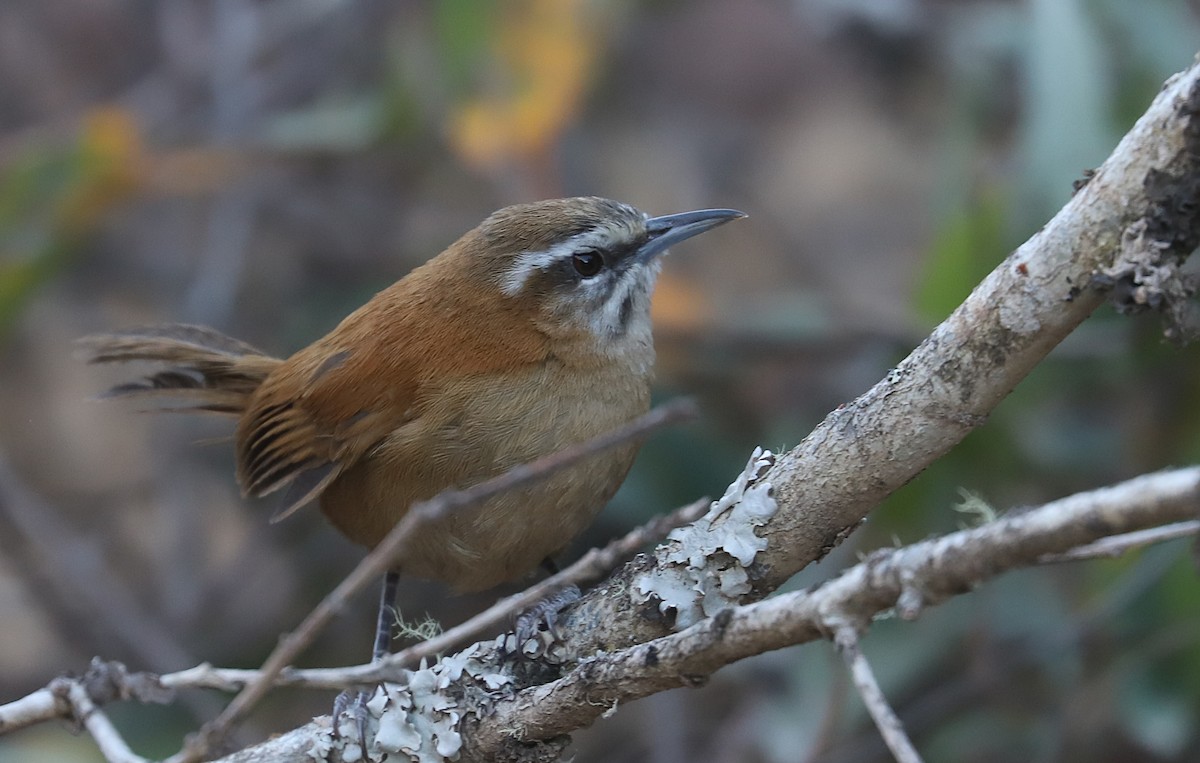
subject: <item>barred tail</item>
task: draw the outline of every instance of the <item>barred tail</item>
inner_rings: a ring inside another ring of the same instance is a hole
[[[161,324],[113,333],[92,335],[78,340],[87,363],[114,363],[141,361],[165,364],[166,368],[137,380],[116,386],[106,392],[103,397],[172,398],[185,403],[179,409],[238,415],[244,411],[252,395],[271,371],[283,361],[264,354],[251,346],[207,328],[180,324]]]

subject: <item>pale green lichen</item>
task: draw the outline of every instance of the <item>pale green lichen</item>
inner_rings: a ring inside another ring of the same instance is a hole
[[[675,612],[675,628],[682,629],[729,606],[735,605],[752,589],[747,569],[758,553],[767,548],[767,540],[758,536],[754,530],[766,524],[777,509],[771,485],[762,479],[775,461],[774,453],[756,447],[745,469],[703,517],[689,526],[672,531],[655,552],[657,563],[653,571],[639,577],[632,588],[634,599],[639,603],[656,599],[662,613]]]
[[[408,673],[406,682],[382,684],[368,702],[367,751],[362,751],[358,743],[358,731],[354,718],[346,713],[336,720],[339,735],[321,734],[307,754],[316,760],[327,760],[334,749],[339,749],[342,761],[395,761],[407,759],[416,763],[442,763],[455,760],[462,746],[462,739],[458,729],[466,707],[478,709],[489,705],[495,694],[511,682],[511,678],[486,665],[478,643],[431,666]]]

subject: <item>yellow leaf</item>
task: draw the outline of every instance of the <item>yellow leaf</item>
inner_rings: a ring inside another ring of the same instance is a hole
[[[78,231],[93,226],[112,205],[125,199],[136,187],[141,173],[142,141],[135,119],[129,112],[115,107],[103,107],[92,112],[84,119],[84,127],[80,142],[80,174],[73,186],[60,202],[56,214],[59,223],[69,231]]]
[[[589,17],[590,4],[582,0],[524,0],[502,4],[486,67],[486,83],[457,106],[449,121],[450,142],[468,164],[491,169],[516,161],[526,161],[548,150],[579,112],[583,96],[601,45],[599,26]]]

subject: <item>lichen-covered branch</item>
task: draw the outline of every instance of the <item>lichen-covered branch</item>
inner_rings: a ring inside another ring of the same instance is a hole
[[[486,610],[437,636],[392,654],[384,661],[360,665],[330,668],[285,668],[274,681],[274,686],[334,690],[386,680],[396,680],[404,670],[468,644],[508,621],[558,587],[598,580],[642,547],[663,540],[671,530],[694,521],[709,507],[708,499],[702,499],[655,518],[601,548],[592,549],[568,567],[519,593],[501,600]],[[205,663],[186,669],[160,675],[145,672],[130,673],[117,663],[96,660],[88,675],[103,673],[107,683],[125,688],[106,691],[105,696],[126,696],[143,701],[167,701],[175,690],[208,688],[234,693],[262,676],[258,669],[221,668]],[[0,734],[55,719],[71,717],[71,707],[48,687],[0,706]]]
[[[968,530],[893,550],[882,550],[819,587],[729,609],[677,633],[619,651],[585,658],[573,671],[555,681],[520,691],[514,698],[495,704],[467,742],[472,755],[462,759],[483,761],[504,748],[510,738],[522,740],[549,739],[589,725],[609,707],[667,689],[699,684],[718,668],[745,657],[826,637],[844,625],[865,628],[878,613],[893,610],[902,618],[913,619],[925,608],[967,591],[1005,571],[1036,564],[1043,556],[1067,551],[1102,538],[1195,517],[1200,501],[1200,466],[1143,476],[1111,487],[1079,494]]]
[[[881,500],[914,477],[986,421],[992,410],[1044,357],[1109,296],[1122,304],[1165,307],[1185,293],[1177,289],[1178,265],[1200,243],[1200,206],[1195,203],[1200,185],[1200,63],[1170,79],[1147,110],[1103,164],[1053,219],[998,266],[942,324],[885,378],[859,398],[835,410],[797,447],[782,455],[760,479],[773,485],[780,508],[758,532],[769,544],[754,560],[757,574],[744,600],[760,599],[838,544]],[[670,633],[673,620],[645,616],[646,609],[630,605],[639,598],[637,583],[659,566],[647,556],[628,566],[570,611],[564,625],[578,654],[622,648]]]
[[[408,678],[408,695],[392,688],[381,692],[375,705],[377,726],[394,749],[433,761],[440,751],[456,749],[462,761],[544,760],[556,757],[570,731],[586,726],[612,707],[669,688],[700,683],[722,665],[762,652],[827,636],[837,628],[866,628],[879,612],[892,609],[907,619],[1006,570],[1031,565],[1113,535],[1196,518],[1200,469],[1161,473],[1068,499],[936,540],[876,554],[815,590],[762,599],[799,570],[828,552],[883,499],[961,441],[1037,364],[1108,296],[1127,309],[1157,308],[1178,321],[1192,285],[1181,279],[1177,267],[1200,240],[1200,63],[1172,78],[1115,151],[1053,219],[1005,260],[909,357],[864,395],[832,412],[801,444],[779,457],[758,452],[734,487],[694,528],[678,533],[657,553],[640,557],[588,595],[559,621],[564,640],[552,645],[549,673],[512,676],[493,668],[495,646],[478,646]],[[301,760],[311,752],[338,752],[324,745],[329,725],[312,724],[242,753],[229,760]]]
[[[817,588],[780,595],[767,600],[725,609],[679,632],[614,652],[591,655],[555,681],[518,690],[508,680],[496,679],[494,647],[477,646],[446,664],[416,673],[409,682],[418,698],[395,702],[391,711],[380,701],[380,727],[406,720],[429,731],[428,742],[447,745],[453,717],[460,737],[452,740],[460,762],[553,760],[563,747],[567,733],[589,725],[611,708],[666,689],[702,685],[718,668],[759,653],[833,636],[840,629],[866,630],[878,614],[891,611],[911,620],[929,607],[966,592],[1004,572],[1042,563],[1048,555],[1064,553],[1104,538],[1193,518],[1200,503],[1200,466],[1148,475],[1110,487],[1078,494],[974,528],[901,548],[880,551]],[[223,760],[303,761],[309,752],[334,753],[326,718]],[[423,760],[437,760],[430,749],[405,749]],[[414,716],[410,708],[415,704],[438,709]],[[402,737],[412,744],[420,733]]]

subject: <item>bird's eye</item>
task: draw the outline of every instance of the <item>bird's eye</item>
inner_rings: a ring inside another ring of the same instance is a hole
[[[595,250],[584,250],[573,254],[572,260],[574,269],[579,275],[585,278],[589,278],[595,276],[603,267],[604,261],[601,255]]]

